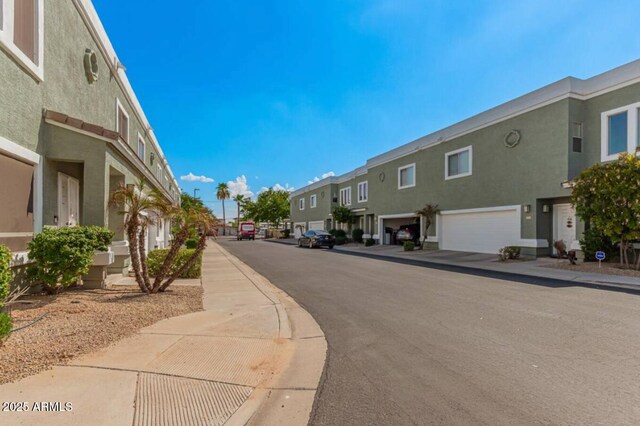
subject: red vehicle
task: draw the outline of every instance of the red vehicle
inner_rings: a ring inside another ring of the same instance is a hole
[[[237,236],[237,240],[241,240],[246,239],[255,240],[255,222],[241,222],[238,229]]]

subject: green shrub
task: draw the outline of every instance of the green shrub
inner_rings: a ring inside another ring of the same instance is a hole
[[[357,228],[352,231],[352,237],[355,243],[362,243],[363,241],[364,230]]]
[[[11,334],[12,327],[13,325],[11,316],[6,312],[0,312],[0,346],[2,341]]]
[[[517,259],[520,257],[520,253],[521,251],[520,247],[514,246],[506,246],[499,250],[498,257],[499,261],[505,261],[511,259]]]
[[[84,226],[78,228],[86,237],[88,239],[92,242],[94,250],[101,251],[107,251],[110,244],[111,244],[114,234],[112,231],[107,228],[98,226]]]
[[[337,230],[336,229],[332,229],[328,231],[329,233],[330,234],[335,237],[336,235]]]
[[[281,237],[286,239],[290,238],[290,231],[289,229],[285,229],[280,232],[282,232]]]
[[[583,237],[580,241],[581,248],[584,253],[585,261],[596,261],[595,255],[596,251],[604,251],[606,256],[605,261],[610,261],[613,257],[618,255],[618,252],[615,247],[610,238],[597,229],[592,228],[584,231]]]
[[[186,240],[185,245],[187,249],[194,249],[196,248],[198,244],[198,240],[195,238],[190,238]]]
[[[372,238],[368,238],[365,242],[365,246],[367,247],[375,245],[375,240]]]
[[[403,247],[404,251],[413,251],[415,248],[415,244],[413,241],[409,240],[408,241],[404,241]]]
[[[342,245],[346,244],[348,240],[346,236],[336,236],[336,245]]]
[[[42,284],[45,290],[50,294],[55,293],[77,282],[83,274],[87,273],[92,262],[95,249],[104,247],[106,233],[94,229],[87,230],[80,227],[65,227],[61,228],[45,228],[42,233],[37,234],[29,244],[29,259],[34,262],[27,270],[29,278],[34,282]]]
[[[334,230],[335,233],[334,234],[335,237],[342,237],[346,238],[347,236],[346,231],[345,231],[341,229]]]
[[[10,283],[13,277],[12,271],[10,266],[11,260],[11,253],[9,249],[4,245],[0,245],[0,309],[4,306],[5,300],[9,294],[10,290]]]
[[[158,273],[163,262],[169,251],[169,249],[160,249],[149,252],[147,260],[148,271],[150,276],[154,276]],[[171,274],[184,265],[195,251],[194,249],[185,249],[181,248],[177,256],[174,264],[170,269],[169,274]],[[198,258],[191,267],[177,278],[200,278],[201,275],[202,259],[201,253]]]

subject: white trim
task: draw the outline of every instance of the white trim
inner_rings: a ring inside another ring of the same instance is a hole
[[[473,213],[492,212],[501,211],[516,210],[521,218],[521,213],[522,205],[508,205],[506,206],[501,206],[482,208],[465,209],[440,211],[440,215],[462,214]]]
[[[26,237],[33,236],[34,232],[0,232],[0,238],[9,238]]]
[[[535,248],[548,248],[549,246],[549,241],[545,239],[520,239],[517,245],[518,246],[522,247]]]
[[[1,136],[0,137],[0,153],[2,153],[13,158],[26,162],[33,165],[40,163],[41,156],[38,154],[24,147]]]
[[[416,186],[416,163],[413,163],[398,167],[398,179],[397,183],[398,185],[398,189],[404,189],[411,188]],[[413,168],[413,183],[408,185],[401,186],[401,171],[405,170],[411,168]]]
[[[136,153],[138,157],[142,162],[146,164],[145,162],[146,150],[146,142],[140,132],[137,132],[137,138],[138,144],[136,148]],[[140,145],[141,141],[143,147],[142,158],[140,155]]]
[[[316,194],[312,194],[310,197],[310,208],[316,208],[317,206],[317,196]]]
[[[5,0],[0,2],[1,11],[0,16],[2,20],[0,27],[0,47],[4,50],[13,58],[33,77],[40,82],[44,81],[44,0],[36,0],[36,6],[37,20],[36,24],[38,33],[35,42],[36,57],[35,62],[20,50],[14,43],[14,15],[15,9],[14,0]]]
[[[120,125],[119,121],[120,111],[127,117],[127,138],[124,140],[130,145],[130,131],[131,123],[129,115],[123,105],[117,97],[116,99],[116,121],[115,132],[120,134]],[[122,135],[119,136],[122,137]]]
[[[445,153],[445,180],[455,179],[472,175],[473,153],[473,146],[469,146],[452,151]],[[469,152],[469,157],[468,172],[458,174],[450,176],[449,173],[449,164],[448,160],[450,156],[459,154],[465,152]]]
[[[605,162],[606,161],[616,160],[622,152],[609,155],[608,153],[609,143],[609,118],[618,114],[626,112],[627,114],[627,147],[626,152],[631,153],[635,153],[640,141],[639,140],[638,123],[640,116],[639,112],[640,106],[640,102],[620,107],[607,111],[601,113],[601,161]]]
[[[342,188],[339,191],[339,204],[342,206],[350,206],[352,203],[352,199],[351,186],[346,187]],[[344,201],[343,203],[343,198],[342,194],[345,193]]]
[[[359,203],[363,203],[368,202],[368,181],[362,181],[357,184],[357,202]],[[364,186],[366,188],[365,197],[364,196],[361,200],[361,188]]]

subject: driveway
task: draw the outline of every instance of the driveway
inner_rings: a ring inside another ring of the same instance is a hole
[[[580,287],[549,287],[438,270],[340,254],[334,251],[306,249],[260,241],[224,241],[225,247],[290,295],[310,312],[325,332],[329,347],[325,376],[312,415],[311,423],[320,425],[369,424],[467,424],[471,425],[556,424],[640,424],[640,373],[638,368],[640,348],[640,299],[637,295]]]

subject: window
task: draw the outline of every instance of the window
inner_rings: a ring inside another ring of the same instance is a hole
[[[445,179],[451,179],[472,175],[472,147],[471,146],[450,152],[445,154]]]
[[[304,198],[300,198],[299,201],[299,210],[304,210],[305,208],[305,200]]]
[[[640,134],[640,102],[634,104],[621,107],[601,114],[601,161],[617,160],[618,154],[626,152],[633,153],[637,152]]]
[[[315,194],[310,196],[310,208],[316,208],[317,202],[317,196]]]
[[[578,153],[582,152],[583,124],[575,121],[572,125],[572,151]]]
[[[358,183],[358,201],[359,203],[368,201],[368,181],[366,181]]]
[[[144,140],[140,134],[138,134],[138,149],[137,154],[138,152],[138,156],[144,163],[145,155],[145,142]]]
[[[398,189],[410,188],[415,186],[415,163],[398,168]]]
[[[33,76],[42,81],[44,76],[42,64],[43,46],[43,10],[44,0],[0,0],[0,44],[4,46],[6,51]]]
[[[342,206],[346,206],[351,205],[351,187],[346,187],[348,188],[344,188],[340,189],[340,203]]]
[[[608,149],[607,151],[608,155],[614,155],[626,151],[628,141],[627,126],[628,128],[627,112],[622,112],[624,113],[608,116]]]
[[[124,141],[128,143],[129,139],[129,117],[123,106],[117,98],[116,101],[116,130],[120,136]]]
[[[157,166],[157,174],[156,176],[159,182],[161,183],[162,182],[162,178],[163,172],[162,167],[159,163]]]

